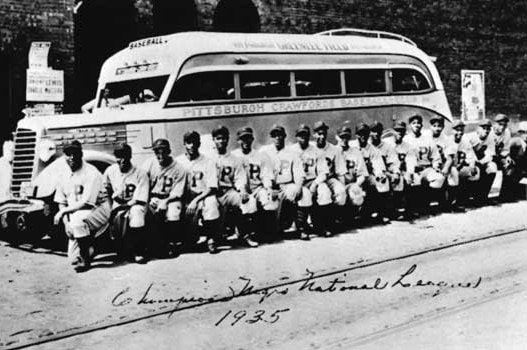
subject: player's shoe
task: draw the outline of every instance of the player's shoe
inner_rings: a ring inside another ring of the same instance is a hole
[[[215,240],[210,238],[207,242],[207,248],[210,254],[215,254],[219,252],[219,251],[216,244]]]
[[[247,246],[252,247],[257,247],[259,246],[258,242],[255,241],[250,238],[252,237],[247,236],[242,238],[241,237],[241,241]]]

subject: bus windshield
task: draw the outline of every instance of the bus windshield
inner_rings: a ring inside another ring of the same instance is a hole
[[[123,104],[135,104],[160,101],[159,100],[168,79],[168,75],[115,82],[109,82],[102,88],[98,105],[100,107],[112,106],[114,104],[122,105]]]

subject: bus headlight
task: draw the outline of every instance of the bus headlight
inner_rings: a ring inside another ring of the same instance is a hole
[[[44,162],[44,163],[50,160],[55,154],[57,150],[56,151],[56,146],[54,142],[50,140],[43,140],[41,143],[40,141],[38,153],[40,160]]]

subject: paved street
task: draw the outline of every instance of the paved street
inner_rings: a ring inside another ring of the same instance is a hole
[[[396,222],[389,225],[358,229],[329,239],[317,238],[309,242],[290,240],[251,249],[226,250],[215,256],[203,253],[187,254],[176,259],[153,261],[146,265],[128,265],[114,266],[108,261],[99,261],[98,267],[84,274],[74,274],[63,257],[44,251],[33,253],[1,245],[0,278],[3,288],[0,298],[0,342],[7,348],[68,336],[64,339],[40,345],[45,349],[173,348],[251,349],[256,348],[348,348],[354,346],[367,349],[404,348],[455,348],[461,344],[473,344],[462,334],[484,337],[486,323],[476,323],[477,319],[491,319],[505,330],[516,324],[516,329],[495,334],[509,342],[493,338],[479,344],[495,341],[488,349],[517,348],[521,341],[521,316],[527,277],[523,252],[527,247],[525,211],[527,203],[521,202],[472,210],[464,214],[444,214],[421,219],[412,223]],[[494,313],[504,317],[489,317]]]

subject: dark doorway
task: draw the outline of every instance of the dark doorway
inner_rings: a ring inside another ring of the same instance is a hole
[[[218,4],[214,13],[213,24],[214,31],[223,32],[239,32],[252,33],[260,31],[260,18],[257,9],[251,0],[221,0]]]
[[[153,7],[153,11],[154,31],[155,35],[162,35],[180,32],[197,30],[197,12],[194,0],[154,0]]]
[[[98,77],[101,66],[108,57],[127,46],[129,42],[136,39],[136,9],[133,0],[83,0],[82,3],[77,2],[77,12],[75,16],[75,54],[76,104],[77,108],[87,101],[95,97]]]

